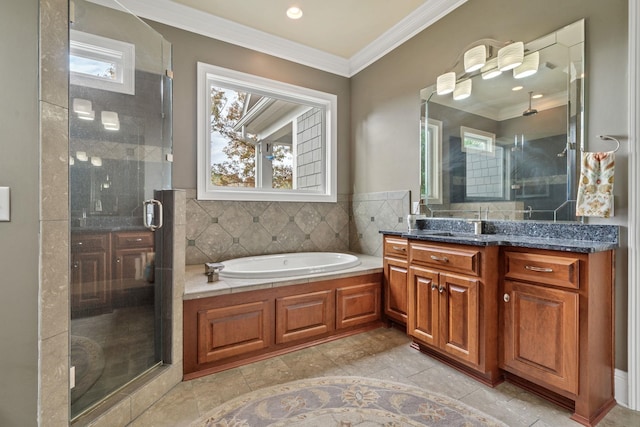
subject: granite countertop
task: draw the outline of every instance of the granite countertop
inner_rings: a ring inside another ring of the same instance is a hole
[[[575,223],[556,223],[525,221],[483,221],[484,234],[477,235],[473,233],[473,225],[470,221],[442,219],[426,219],[423,230],[400,231],[396,230],[381,230],[379,233],[405,237],[409,239],[478,246],[509,246],[583,253],[591,253],[615,249],[619,247],[619,227],[606,225],[590,225]]]
[[[344,278],[366,274],[382,272],[383,264],[382,258],[378,257],[360,254],[354,254],[360,259],[361,264],[351,268],[337,271],[279,278],[255,279],[243,279],[221,278],[216,282],[208,283],[203,264],[187,265],[185,269],[185,287],[184,300],[196,299],[234,293],[273,288],[292,285],[310,283],[323,280]]]

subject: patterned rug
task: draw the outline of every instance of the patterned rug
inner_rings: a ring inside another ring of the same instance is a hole
[[[254,391],[234,399],[216,408],[199,420],[193,423],[191,427],[238,427],[289,426],[302,427],[335,426],[343,427],[360,426],[398,427],[403,426],[445,426],[450,427],[493,426],[505,427],[505,424],[456,400],[408,385],[375,379],[356,377],[323,377],[302,380]]]

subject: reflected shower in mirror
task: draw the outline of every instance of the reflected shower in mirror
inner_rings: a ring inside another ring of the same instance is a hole
[[[424,213],[433,217],[479,218],[483,219],[575,221],[575,203],[577,179],[576,152],[583,146],[584,24],[582,20],[524,45],[524,61],[522,67],[498,73],[494,50],[488,49],[486,65],[474,72],[457,71],[456,91],[443,95],[436,94],[436,84],[422,90],[421,175],[421,196],[427,206]],[[523,72],[523,67],[532,65],[533,71]],[[470,90],[470,95],[465,98],[459,94]],[[495,76],[487,78],[492,71]]]

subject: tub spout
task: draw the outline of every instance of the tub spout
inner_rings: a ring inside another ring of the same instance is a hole
[[[224,264],[220,263],[206,263],[204,264],[205,268],[205,274],[207,277],[207,281],[210,283],[218,281],[219,277],[219,272],[224,268]]]

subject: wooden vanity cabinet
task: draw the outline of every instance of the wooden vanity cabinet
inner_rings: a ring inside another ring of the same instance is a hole
[[[498,247],[479,247],[429,242],[409,241],[408,303],[408,317],[407,330],[420,350],[466,372],[486,384],[495,385],[502,379],[497,364],[498,317],[497,312]]]
[[[384,285],[384,313],[387,318],[400,324],[406,326],[407,321],[408,301],[408,290],[407,286],[408,282],[408,244],[407,239],[393,236],[384,236],[383,257]]]
[[[585,425],[592,425],[599,421],[615,403],[613,377],[614,367],[613,274],[613,252],[609,251],[587,254],[527,249],[510,248],[503,253],[504,274],[500,313],[503,333],[500,355],[500,366],[509,380],[546,397],[575,412],[571,418]]]
[[[150,231],[122,231],[113,233],[113,301],[114,307],[125,307],[151,303],[153,299],[153,272],[155,259],[154,233]]]
[[[105,313],[111,311],[111,265],[110,261],[111,247],[111,237],[109,233],[73,233],[71,237],[71,266],[70,273],[71,299],[70,304],[72,318]]]

